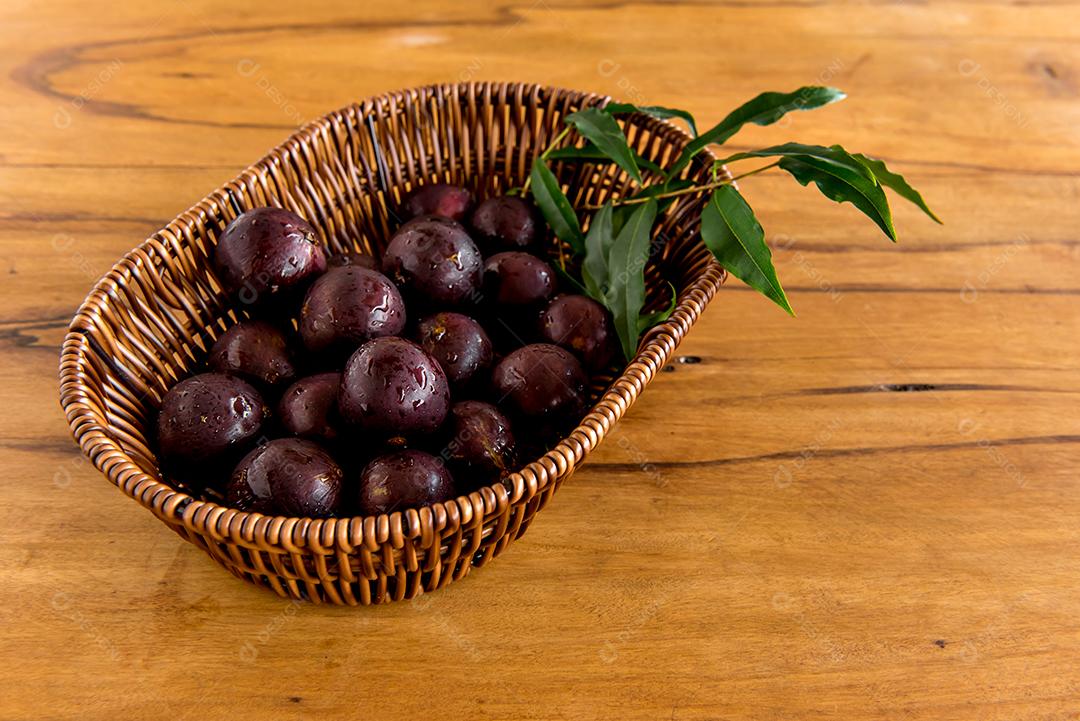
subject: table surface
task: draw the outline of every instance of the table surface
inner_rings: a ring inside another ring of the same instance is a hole
[[[102,4],[8,0],[0,11],[0,271],[0,369],[5,399],[0,430],[0,718],[230,718],[242,712],[269,718],[864,719],[1072,719],[1080,703],[1080,417],[1079,311],[1080,12],[1073,3],[593,2],[530,0],[508,4],[331,2],[314,14],[301,3],[224,4],[205,0]],[[736,137],[736,149],[791,139],[833,143],[884,157],[923,191],[947,223],[937,227],[906,205],[895,209],[901,242],[894,247],[849,206],[837,207],[782,175],[763,174],[742,186],[772,237],[776,262],[799,316],[793,320],[737,283],[723,290],[648,392],[507,555],[462,582],[414,603],[356,610],[293,604],[233,578],[106,482],[77,452],[57,404],[57,356],[66,324],[95,279],[120,255],[288,135],[297,124],[365,96],[400,87],[468,79],[519,79],[604,92],[627,100],[690,108],[705,125],[758,92],[826,82],[849,91],[847,102]]]

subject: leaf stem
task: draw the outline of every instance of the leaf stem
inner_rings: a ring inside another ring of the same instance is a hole
[[[763,166],[762,166],[754,170],[743,173],[733,177],[729,182],[733,182],[765,171],[779,165],[781,161],[776,161]]]
[[[659,194],[630,199],[612,203],[613,207],[641,204],[651,199],[660,199],[687,195],[728,185],[738,180],[760,173],[777,166],[780,162],[776,161],[751,171],[726,179],[714,182]],[[588,210],[600,210],[603,205],[585,205],[584,208]]]
[[[540,160],[546,160],[551,152],[556,149],[557,145],[568,135],[571,130],[571,126],[566,125],[555,137],[547,147],[540,155]],[[521,188],[522,197],[528,192],[531,181],[531,176],[525,178],[525,180]]]
[[[541,158],[546,159],[561,141],[569,134],[572,129],[571,126],[567,125],[560,132],[543,152]]]

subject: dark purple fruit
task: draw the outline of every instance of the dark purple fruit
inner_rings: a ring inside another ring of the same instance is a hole
[[[515,440],[508,419],[491,404],[479,401],[458,402],[452,407],[446,422],[443,455],[463,491],[466,486],[474,488],[508,473],[513,469],[515,456]]]
[[[328,267],[357,266],[374,270],[379,270],[380,264],[378,260],[372,256],[358,251],[351,251],[353,252],[340,253],[330,256],[328,262]]]
[[[265,514],[317,518],[326,518],[339,514],[343,473],[340,467],[328,453],[316,443],[305,439],[287,438],[273,440],[251,451],[237,466],[229,481],[226,493],[227,503],[237,509]]]
[[[490,257],[484,264],[483,287],[484,298],[489,308],[498,313],[504,310],[519,310],[529,308],[539,309],[549,300],[556,290],[557,280],[554,271],[550,265],[537,257],[523,252],[503,252]]]
[[[419,346],[405,339],[388,337],[371,340],[360,347],[349,359],[344,369],[339,397],[339,409],[345,421],[357,425],[363,430],[384,437],[431,433],[441,425],[448,411],[450,399],[447,377],[438,363]]]
[[[269,416],[269,411],[257,390],[238,377],[216,373],[206,373],[193,376],[174,385],[164,396],[157,420],[158,442],[163,462],[171,474],[197,488],[212,486],[215,476],[224,473],[254,444]]]
[[[358,511],[363,515],[375,515],[424,506],[453,498],[455,493],[453,476],[437,458],[421,451],[406,450],[376,458],[367,465],[360,475],[357,497]]]
[[[467,316],[452,312],[441,312],[423,319],[419,324],[417,337],[421,347],[437,361],[444,371],[452,387],[460,389],[466,386],[480,371],[489,367],[493,359],[493,348],[488,336],[477,321]]]
[[[545,428],[561,428],[580,419],[585,409],[588,379],[578,360],[566,350],[550,344],[532,344],[513,351],[496,366],[492,378],[493,390],[500,404],[516,419],[528,419]]]
[[[230,223],[220,237],[214,251],[214,266],[226,292],[247,305],[265,305],[276,299],[290,300],[300,294],[312,280],[327,268],[326,255],[315,230],[306,220],[288,210],[265,207],[247,211]]]
[[[428,305],[458,306],[472,302],[477,297],[482,277],[483,260],[480,251],[461,225],[449,219],[432,216],[422,216],[404,224],[392,238],[383,256],[382,270],[400,286],[407,297]]]
[[[235,374],[268,387],[273,387],[285,384],[295,378],[297,372],[293,354],[285,334],[281,329],[267,322],[256,320],[246,320],[238,323],[229,328],[212,346],[209,356],[209,366],[218,372]]]
[[[488,254],[513,250],[524,250],[535,245],[542,224],[533,205],[519,196],[501,196],[488,199],[479,204],[473,212],[470,221],[478,241]]]
[[[563,295],[554,299],[540,316],[540,333],[543,340],[561,347],[575,354],[590,371],[596,372],[609,366],[619,349],[617,335],[608,311],[598,302],[584,295]]]
[[[407,196],[402,207],[405,218],[410,219],[424,215],[433,215],[451,219],[462,223],[473,204],[473,195],[463,187],[440,183],[419,187]]]
[[[326,441],[335,441],[339,436],[339,421],[337,407],[337,398],[340,385],[341,373],[329,372],[311,376],[298,380],[285,390],[278,404],[278,418],[281,425],[287,433],[300,437]]]
[[[388,278],[379,272],[358,266],[347,266],[330,269],[312,285],[305,297],[300,316],[299,329],[304,345],[309,351],[339,358],[345,357],[363,343],[371,338],[396,335],[404,329],[406,320],[405,304],[398,290]]]

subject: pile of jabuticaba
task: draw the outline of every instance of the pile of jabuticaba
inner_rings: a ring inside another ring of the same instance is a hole
[[[586,410],[589,375],[613,364],[620,348],[607,309],[587,296],[560,292],[559,278],[537,248],[547,229],[533,206],[520,196],[495,196],[477,204],[465,188],[439,184],[420,187],[400,206],[404,222],[390,240],[381,259],[357,253],[330,256],[314,227],[296,214],[277,208],[256,208],[237,217],[221,234],[212,259],[218,279],[249,317],[228,328],[211,348],[204,371],[178,382],[165,394],[157,422],[157,441],[164,477],[193,494],[218,499],[240,510],[311,518],[378,514],[418,507],[467,494],[513,471],[520,459],[552,442],[579,421]]]

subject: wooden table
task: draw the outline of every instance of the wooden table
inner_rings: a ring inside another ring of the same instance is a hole
[[[2,261],[0,483],[0,718],[726,719],[1074,719],[1080,706],[1080,360],[1080,241],[1080,11],[1070,3],[578,3],[549,0],[486,7],[467,3],[331,3],[314,15],[296,3],[225,4],[206,0],[105,4],[9,0],[0,19],[0,257]],[[938,228],[908,207],[896,207],[901,243],[894,247],[850,207],[837,208],[784,176],[766,174],[743,185],[772,237],[777,265],[800,317],[794,321],[738,284],[721,292],[672,365],[509,554],[459,584],[415,602],[364,610],[295,605],[235,580],[112,487],[79,456],[57,405],[57,354],[67,322],[93,282],[117,257],[308,120],[354,99],[401,86],[470,79],[523,79],[604,92],[632,101],[687,107],[709,122],[761,90],[828,82],[851,93],[847,103],[737,136],[736,149],[780,141],[835,142],[884,157],[923,191],[948,224]]]

